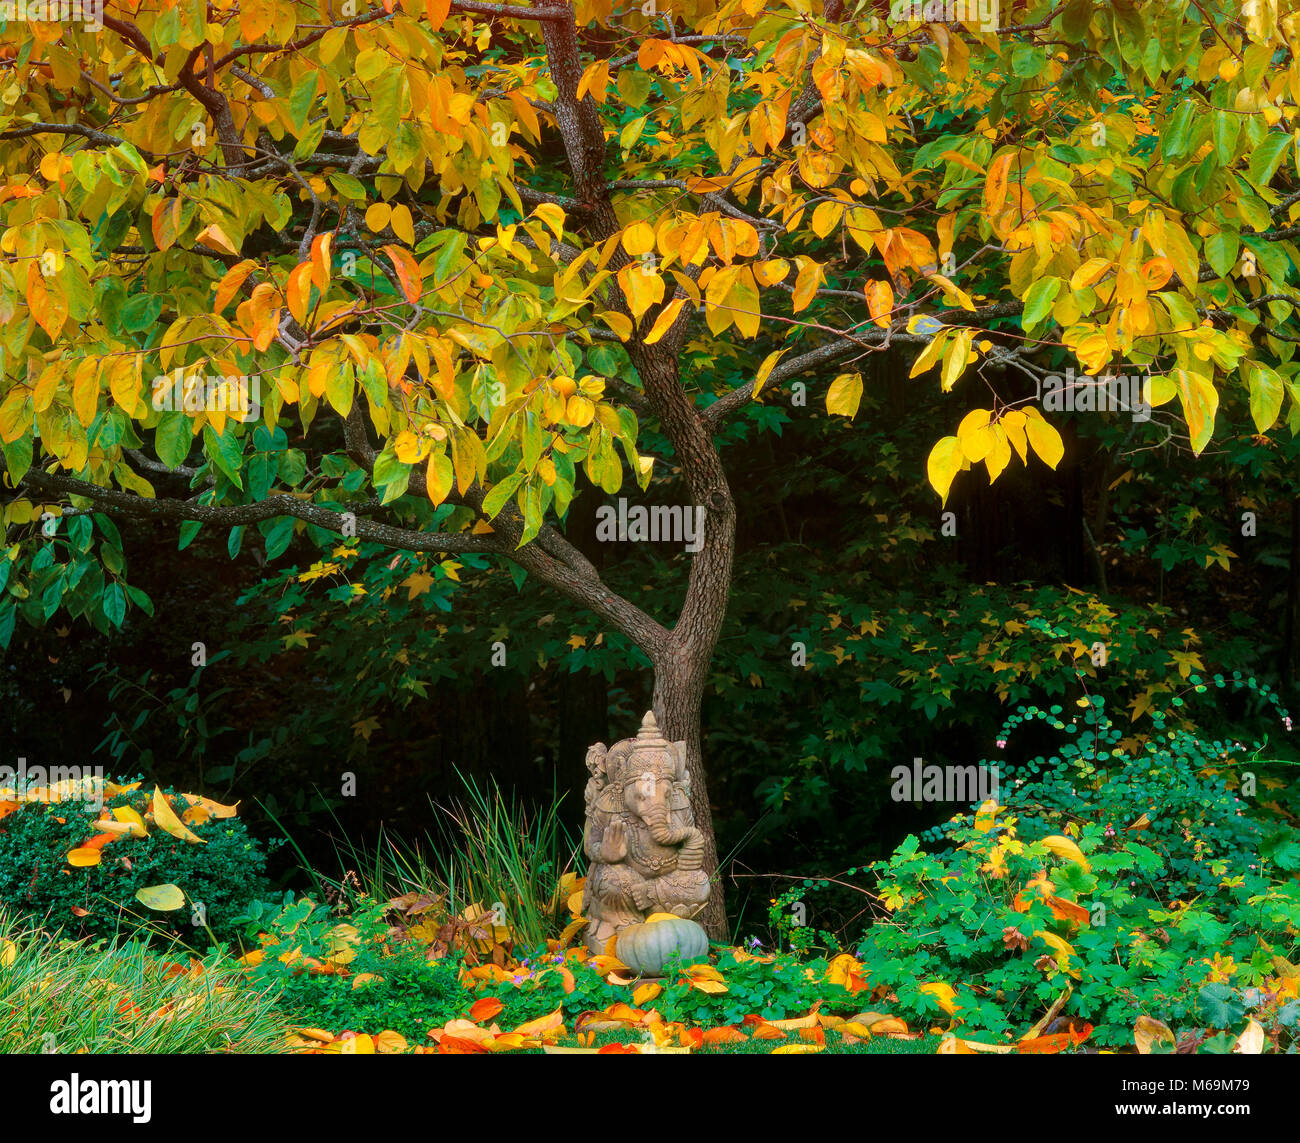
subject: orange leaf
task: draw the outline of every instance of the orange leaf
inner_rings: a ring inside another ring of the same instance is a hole
[[[487,1054],[488,1050],[485,1046],[469,1040],[454,1036],[444,1035],[438,1043],[438,1054]]]
[[[735,1025],[725,1025],[720,1027],[710,1028],[702,1033],[702,1044],[710,1044],[741,1042],[747,1042],[748,1038]]]
[[[615,1042],[604,1045],[598,1049],[597,1054],[640,1054],[640,1049],[636,1046]]]
[[[286,300],[291,314],[300,325],[306,326],[312,282],[313,267],[311,262],[303,262],[296,266],[289,274],[286,287]]]
[[[1013,152],[1007,152],[995,160],[990,166],[986,180],[985,197],[987,216],[991,219],[1001,211],[1006,199],[1007,191],[1007,179],[1014,156]]]
[[[234,296],[238,293],[244,282],[258,265],[253,260],[245,260],[230,268],[219,282],[214,302],[214,313],[220,313]]]
[[[554,1012],[526,1023],[518,1027],[513,1031],[526,1035],[548,1034],[553,1032],[562,1033],[564,1027],[562,1010],[557,1008]]]
[[[329,282],[331,265],[330,254],[332,236],[329,232],[315,236],[312,243],[310,260],[312,268],[312,282],[320,291],[324,291]]]
[[[500,999],[492,997],[486,997],[474,1002],[469,1011],[469,1018],[476,1023],[493,1018],[503,1010],[504,1006]]]
[[[864,291],[870,316],[877,326],[887,329],[890,323],[890,315],[894,307],[894,293],[890,284],[883,280],[873,280],[866,283]]]
[[[419,301],[423,291],[422,277],[418,264],[408,250],[389,243],[382,248],[393,264],[403,291],[408,301],[413,304]]]
[[[1054,896],[1049,895],[1045,898],[1053,913],[1057,919],[1070,921],[1079,924],[1088,924],[1090,919],[1090,913],[1086,908],[1073,902]]]

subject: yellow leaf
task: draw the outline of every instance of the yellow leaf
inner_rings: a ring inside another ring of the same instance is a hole
[[[785,259],[774,258],[755,263],[752,267],[755,279],[759,285],[765,288],[783,280],[788,276],[790,265]]]
[[[889,282],[882,280],[874,280],[868,282],[864,287],[868,310],[874,323],[881,328],[888,328],[894,304],[894,292]]]
[[[974,410],[966,415],[958,427],[957,436],[963,455],[973,464],[985,459],[993,449],[995,440],[989,424],[991,414],[989,410]]]
[[[1141,1014],[1134,1025],[1134,1040],[1139,1054],[1151,1054],[1152,1046],[1157,1043],[1163,1043],[1173,1047],[1177,1041],[1171,1029],[1161,1021]]]
[[[390,225],[394,232],[401,240],[409,245],[415,245],[415,236],[412,217],[409,208],[402,204],[392,207],[390,218]]]
[[[212,818],[221,819],[227,819],[237,816],[237,810],[238,802],[232,805],[225,805],[203,796],[183,792],[180,796],[191,806],[202,806]]]
[[[196,241],[212,248],[237,257],[240,252],[218,224],[210,224],[196,236]]]
[[[962,329],[956,334],[944,357],[944,364],[941,377],[941,387],[944,392],[950,391],[966,368],[975,331],[968,329]]]
[[[955,990],[951,985],[941,982],[929,982],[919,985],[918,991],[933,996],[941,1008],[950,1015],[954,1015],[960,1005],[955,1004]]]
[[[152,801],[152,806],[155,823],[167,833],[179,839],[198,844],[206,844],[203,840],[190,831],[177,817],[159,787],[155,786]]]
[[[387,203],[379,202],[373,204],[366,210],[365,220],[369,229],[376,233],[382,232],[388,225],[391,214],[391,209]]]
[[[828,389],[826,400],[827,411],[832,414],[844,415],[852,419],[858,410],[863,390],[863,381],[860,373],[842,374],[836,377]]]
[[[811,217],[811,226],[814,233],[820,238],[824,238],[839,225],[845,209],[843,204],[833,201],[823,201],[815,208]]]
[[[1070,288],[1074,291],[1089,287],[1099,280],[1112,263],[1106,258],[1090,258],[1079,266],[1074,272],[1070,280]]]
[[[652,305],[662,301],[664,293],[664,281],[657,271],[648,269],[638,261],[625,266],[618,271],[617,279],[634,319],[639,320]]]
[[[941,502],[945,504],[952,483],[956,475],[963,467],[964,457],[958,438],[954,436],[948,436],[939,440],[932,449],[927,460],[927,477],[931,485],[941,497]]]
[[[770,1054],[810,1054],[820,1052],[824,1050],[824,1045],[810,1044],[790,1044],[773,1049]]]
[[[1054,470],[1064,454],[1064,446],[1059,432],[1044,419],[1039,411],[1030,405],[1023,410],[1026,416],[1025,428],[1029,442],[1037,455]]]
[[[634,258],[638,258],[654,249],[655,243],[655,232],[653,227],[649,222],[641,221],[628,227],[622,234],[621,243],[625,251]]]
[[[159,911],[172,911],[182,908],[185,903],[185,895],[179,887],[173,884],[164,884],[155,886],[144,887],[136,891],[135,897],[148,908]]]
[[[542,203],[533,210],[532,214],[539,219],[550,229],[556,240],[562,240],[563,234],[563,228],[566,217],[564,210],[559,205],[551,203]]]
[[[728,992],[727,985],[715,980],[692,978],[691,983],[692,987],[709,994],[724,994]]]
[[[687,302],[686,298],[678,298],[669,302],[660,312],[645,338],[645,344],[655,344],[670,329]]]
[[[1090,870],[1090,864],[1077,845],[1070,838],[1059,835],[1053,835],[1042,839],[1042,844],[1056,856],[1081,866],[1085,872]]]
[[[596,315],[623,341],[628,340],[631,336],[634,328],[632,323],[626,315],[613,311],[602,311]]]
[[[756,373],[754,387],[751,396],[756,399],[773,369],[782,356],[786,353],[789,349],[779,349],[767,355]]]
[[[141,815],[134,809],[130,807],[116,807],[112,812],[115,819],[119,822],[128,825],[131,829],[132,836],[142,837],[147,836],[147,829]]]
[[[415,433],[405,429],[394,439],[394,452],[398,460],[405,464],[413,464],[423,459],[431,447],[431,443],[425,438],[418,437]]]
[[[792,301],[792,309],[796,314],[809,305],[824,279],[824,269],[819,263],[807,258],[799,258],[800,268],[793,290]]]
[[[585,427],[590,424],[594,418],[595,406],[591,399],[575,393],[566,403],[566,419],[576,427]]]
[[[609,72],[609,60],[597,60],[586,67],[579,81],[577,89],[577,97],[580,102],[589,93],[596,103],[604,104],[610,79]]]
[[[89,867],[99,865],[101,860],[100,850],[96,848],[75,848],[67,853],[67,862],[74,867]]]
[[[950,335],[951,331],[946,330],[936,334],[915,361],[909,373],[909,379],[914,378],[932,368],[939,359]]]
[[[633,993],[633,1004],[640,1007],[659,996],[662,991],[662,986],[654,982],[648,982],[637,987]]]
[[[454,484],[454,468],[450,457],[444,452],[438,451],[430,455],[426,470],[426,490],[431,501],[435,506],[440,504],[447,498]]]

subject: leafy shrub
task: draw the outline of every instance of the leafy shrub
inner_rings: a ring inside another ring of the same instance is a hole
[[[188,826],[204,845],[181,840],[154,826],[144,838],[118,836],[100,850],[100,863],[87,867],[70,867],[66,856],[94,834],[89,824],[94,811],[88,802],[67,800],[51,804],[23,800],[15,811],[0,819],[0,903],[18,913],[64,930],[68,936],[112,937],[119,933],[160,935],[205,948],[214,934],[219,940],[233,935],[232,919],[255,897],[267,891],[265,850],[238,818],[191,819]],[[134,896],[139,889],[173,883],[186,894],[185,912],[159,913],[147,911]],[[149,810],[149,797],[139,789],[104,797],[107,811],[128,807],[144,815]],[[163,792],[175,799],[176,791]]]
[[[988,802],[974,813],[958,815],[942,833],[951,849],[927,854],[912,836],[886,861],[873,866],[885,912],[867,932],[858,951],[871,986],[895,991],[903,1010],[935,1021],[950,1018],[936,998],[951,986],[956,1018],[967,1032],[1001,1037],[1026,1030],[1067,988],[1070,994],[1061,1014],[1095,1024],[1093,1040],[1103,1046],[1130,1045],[1136,1019],[1143,1014],[1193,1028],[1216,1024],[1215,983],[1252,991],[1256,1015],[1276,1044],[1290,1043],[1300,974],[1294,967],[1300,912],[1300,851],[1294,830],[1255,820],[1226,784],[1204,770],[1223,765],[1226,743],[1204,743],[1158,716],[1149,742],[1121,743],[1095,698],[1083,728],[1067,720],[1059,707],[1045,712],[1054,728],[1078,737],[1051,759],[1031,764],[1025,784],[1011,788],[1004,807]],[[1012,726],[1040,715],[1027,707],[1008,720]]]
[[[388,943],[389,928],[382,919],[387,906],[361,900],[341,919],[306,897],[294,902],[291,893],[281,902],[253,901],[240,920],[245,941],[255,941],[261,946],[244,958],[255,986],[268,987],[289,1023],[335,1031],[352,1030],[362,1032],[397,1031],[415,1044],[423,1041],[428,1029],[461,1012],[466,994],[458,981],[458,965],[451,959],[429,961],[416,943]]]
[[[282,1050],[284,1035],[280,1017],[263,991],[248,987],[233,964],[216,951],[183,964],[156,954],[140,941],[107,946],[59,937],[32,927],[0,909],[0,1053],[202,1053],[219,1052],[262,1053]]]
[[[1060,705],[1021,707],[1006,721],[996,740],[1003,747],[1017,727],[1037,719],[1068,736],[1055,755],[1035,757],[1024,765],[1000,764],[1001,802],[1043,832],[1057,832],[1069,823],[1103,822],[1107,838],[1134,832],[1163,859],[1161,882],[1148,888],[1163,899],[1214,891],[1220,877],[1211,866],[1225,860],[1229,868],[1244,869],[1294,842],[1295,832],[1283,824],[1247,811],[1262,787],[1282,785],[1275,773],[1285,764],[1259,761],[1264,745],[1204,739],[1185,725],[1171,725],[1172,716],[1153,710],[1151,734],[1129,737],[1106,715],[1104,698],[1079,699],[1080,713],[1069,717]],[[1194,674],[1188,681],[1197,693],[1238,684],[1278,707],[1277,695],[1252,679],[1215,677],[1207,684]],[[1300,868],[1300,850],[1282,855],[1284,869]],[[1170,702],[1177,713],[1186,703],[1177,695]],[[1284,710],[1278,716],[1289,723]]]

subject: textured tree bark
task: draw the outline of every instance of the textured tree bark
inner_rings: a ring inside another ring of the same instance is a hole
[[[665,737],[672,741],[685,741],[692,810],[696,827],[703,836],[703,867],[711,876],[710,895],[704,909],[696,918],[713,940],[724,940],[728,937],[724,894],[719,870],[718,855],[702,754],[700,709],[703,690],[703,678],[697,679],[677,664],[668,664],[656,670],[653,704],[656,718]]]

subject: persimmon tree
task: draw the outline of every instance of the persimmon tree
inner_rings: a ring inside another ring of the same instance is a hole
[[[1037,405],[1007,387],[1070,362],[1086,373],[1136,366],[1165,427],[1198,453],[1210,440],[1221,392],[1241,392],[1260,432],[1300,424],[1296,347],[1298,17],[1273,0],[1014,1],[982,23],[973,3],[944,23],[942,5],[795,0],[504,3],[404,0],[359,12],[357,0],[109,0],[101,27],[10,22],[0,36],[0,301],[7,558],[0,560],[0,642],[8,643],[16,616],[37,624],[63,609],[106,629],[149,600],[127,583],[113,514],[178,520],[184,545],[200,526],[230,530],[232,551],[254,525],[274,558],[298,531],[368,540],[417,553],[494,553],[582,605],[634,641],[654,666],[654,708],[669,737],[687,740],[694,809],[716,867],[698,716],[708,667],[728,599],[736,515],[718,430],[796,381],[822,382],[829,412],[856,415],[866,356],[902,348],[945,394],[960,382],[988,397],[950,424],[930,455],[927,478],[944,500],[960,471],[982,463],[991,481],[1013,460],[1056,465],[1065,446]],[[677,615],[652,615],[611,590],[564,532],[569,503],[585,484],[612,495],[633,481],[652,498],[678,475],[706,521]],[[730,387],[693,362],[740,352],[750,379]],[[718,934],[726,921],[717,887],[704,920]],[[637,443],[647,424],[668,444],[657,457]]]

